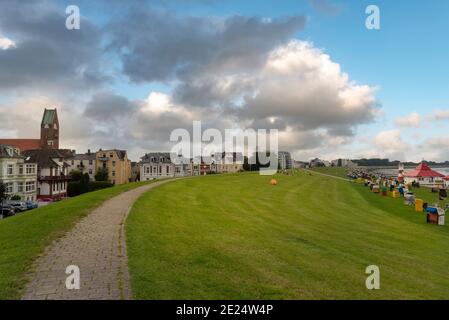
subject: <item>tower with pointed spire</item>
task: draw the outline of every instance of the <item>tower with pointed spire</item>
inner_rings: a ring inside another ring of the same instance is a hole
[[[45,109],[41,123],[41,127],[40,148],[43,149],[59,149],[59,124],[57,112],[57,108],[53,109]]]

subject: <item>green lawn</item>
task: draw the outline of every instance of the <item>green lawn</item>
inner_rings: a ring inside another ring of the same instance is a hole
[[[51,241],[73,227],[75,223],[106,200],[123,192],[145,184],[146,183],[130,183],[86,194],[73,198],[62,201],[9,218],[0,221],[0,300],[7,299],[15,299],[20,298],[21,292],[26,282],[25,276],[32,266],[33,261]]]
[[[348,178],[347,174],[348,172],[348,170],[344,168],[340,167],[318,167],[316,168],[312,168],[311,171],[315,171],[321,173],[335,176],[343,178]]]
[[[423,187],[419,187],[421,188],[414,188],[411,190],[415,195],[416,198],[418,198],[422,199],[430,205],[428,206],[432,206],[437,203],[442,207],[444,207],[444,205],[449,203],[449,199],[447,197],[445,200],[441,201],[439,199],[439,194],[437,193],[431,193],[431,188]]]
[[[449,299],[449,228],[425,224],[425,215],[403,204],[402,200],[373,194],[364,186],[301,171],[292,176],[278,175],[278,186],[270,186],[270,177],[254,174],[220,175],[177,181],[162,186],[148,192],[137,201],[127,221],[127,246],[132,287],[135,298],[140,299],[414,299]],[[365,288],[365,268],[371,264],[379,265],[381,273],[381,290],[370,291]]]

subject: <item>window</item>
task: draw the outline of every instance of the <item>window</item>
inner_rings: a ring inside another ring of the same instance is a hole
[[[73,167],[74,163],[74,160],[71,160],[71,164]]]
[[[13,166],[12,164],[8,164],[7,167],[7,174],[9,175],[13,175],[13,170],[14,172],[13,167]]]
[[[145,168],[145,174],[150,174],[150,171],[151,167],[147,166]]]
[[[166,166],[166,173],[169,174],[170,172],[170,167],[168,166]]]
[[[53,146],[53,140],[48,140],[47,142],[48,146]]]
[[[36,165],[31,164],[27,164],[26,167],[26,174],[35,174],[36,172]]]
[[[113,158],[113,153],[110,153],[110,158]]]
[[[26,192],[31,192],[35,191],[35,182],[33,181],[29,181],[31,182],[26,182],[26,184],[25,188]],[[23,189],[23,186],[22,187]]]
[[[5,183],[6,193],[9,194],[13,192],[13,183],[11,182],[7,183]]]
[[[93,160],[89,160],[89,165],[93,165]]]
[[[93,170],[91,169],[89,169],[88,172],[89,174],[93,174]]]
[[[19,175],[23,175],[24,170],[23,169],[23,165],[19,165]]]
[[[112,161],[112,166],[115,167],[116,165],[116,161]]]
[[[57,124],[53,124],[55,125],[53,126],[56,131],[58,129]]]
[[[23,182],[18,182],[17,185],[17,192],[23,192]]]
[[[159,174],[163,173],[162,172],[162,166],[159,166]]]
[[[116,172],[114,171],[112,171],[112,176],[115,177]]]

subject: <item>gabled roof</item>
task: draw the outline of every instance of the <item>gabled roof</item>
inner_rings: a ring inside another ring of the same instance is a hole
[[[425,162],[421,162],[415,169],[411,171],[408,171],[404,173],[404,177],[444,177],[444,175],[431,169]]]
[[[46,124],[51,125],[54,123],[56,116],[57,112],[56,109],[45,109],[44,112],[42,120],[41,125],[45,125]]]
[[[100,153],[104,153],[115,152],[120,160],[124,160],[124,159],[127,155],[127,151],[125,150],[112,149],[108,150],[104,150],[100,149],[100,150],[96,152],[96,154]]]
[[[167,163],[171,163],[171,159],[170,154],[169,152],[151,152],[153,153],[148,153],[144,155],[141,159],[143,164],[144,163],[160,163],[158,162]],[[162,157],[163,161],[159,161]],[[154,161],[151,161],[152,158],[154,158]]]
[[[68,160],[91,160],[95,161],[96,159],[96,154],[94,153],[87,153],[83,154],[76,154],[72,157],[68,158]]]
[[[37,163],[40,168],[58,167],[59,165],[52,159],[58,158],[67,159],[70,154],[71,150],[61,149],[42,149],[40,150],[29,150],[22,153],[22,155],[28,159],[27,161],[34,163]]]
[[[0,143],[0,158],[23,158],[23,156],[21,156],[19,152],[16,151],[17,147],[13,146],[5,145],[1,145]]]

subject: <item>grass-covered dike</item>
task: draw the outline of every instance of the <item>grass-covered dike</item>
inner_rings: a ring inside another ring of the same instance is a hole
[[[269,185],[270,177],[253,174],[221,175],[177,181],[149,191],[137,201],[127,221],[126,230],[131,282],[134,296],[138,299],[449,299],[449,280],[447,276],[449,264],[449,228],[425,224],[425,214],[415,212],[413,208],[403,204],[403,200],[373,194],[364,186],[300,170],[295,176],[277,175],[278,186]],[[372,264],[380,266],[382,289],[371,291],[365,288],[365,268]]]

